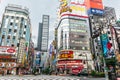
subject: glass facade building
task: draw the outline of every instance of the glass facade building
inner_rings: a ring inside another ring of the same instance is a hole
[[[43,15],[42,19],[42,23],[39,23],[39,27],[38,36],[38,42],[37,46],[39,51],[47,52],[48,48],[48,44],[49,34],[49,15]]]

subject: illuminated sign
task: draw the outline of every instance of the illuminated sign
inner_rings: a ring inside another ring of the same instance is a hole
[[[0,58],[3,58],[1,59],[6,58],[8,59],[12,57],[10,56],[1,55]]]
[[[73,54],[60,54],[60,59],[69,58],[73,58]]]
[[[70,6],[71,9],[77,11],[85,12],[85,7],[81,7],[77,6],[73,5],[75,6]]]
[[[16,52],[15,48],[7,46],[0,46],[0,54],[15,54]]]
[[[67,6],[68,2],[67,4],[67,0],[60,0],[61,3],[59,4],[63,7]]]
[[[75,2],[71,2],[70,9],[72,9],[71,15],[72,14],[83,16],[88,16],[86,12],[87,10],[86,11],[86,7],[87,6],[83,5],[83,1],[81,2],[77,2],[73,1]]]
[[[103,7],[102,0],[85,0],[85,3],[88,10],[91,8],[93,8],[103,10]]]
[[[73,51],[65,50],[66,51],[61,51],[59,55],[59,58],[62,59],[73,58]]]
[[[66,11],[72,12],[72,11],[68,5],[68,1],[66,0],[60,0],[61,3],[60,4],[61,7],[59,13],[62,14],[64,12],[68,12]]]
[[[82,60],[60,60],[59,59],[58,64],[64,64],[77,63],[82,63]]]
[[[105,14],[104,13],[104,11],[99,9],[92,8],[88,10],[88,14],[101,15]]]

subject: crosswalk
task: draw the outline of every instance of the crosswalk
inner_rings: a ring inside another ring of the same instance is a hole
[[[21,76],[15,75],[16,76],[8,75],[6,76],[0,76],[0,80],[105,80],[105,78],[96,78],[98,79],[94,78],[83,77],[73,76],[63,76],[49,75],[35,75],[37,76],[31,75],[25,75]]]
[[[67,76],[68,77],[62,76],[55,76],[51,75],[53,76],[41,75],[37,76],[39,75],[35,76],[31,75],[32,76],[2,76],[1,75],[0,80],[81,80],[79,77],[75,78],[77,77]]]

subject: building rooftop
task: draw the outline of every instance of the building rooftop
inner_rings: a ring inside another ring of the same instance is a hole
[[[9,4],[8,5],[6,8],[6,10],[17,11],[23,12],[27,14],[29,14],[29,9],[25,7],[20,6],[22,5]]]

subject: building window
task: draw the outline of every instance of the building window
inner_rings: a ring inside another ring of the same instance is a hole
[[[14,17],[15,16],[10,17],[13,19]]]
[[[110,34],[110,31],[108,31],[108,34]]]
[[[22,33],[25,34],[26,34],[26,32]]]
[[[6,38],[5,37],[5,35],[2,35],[2,39]]]
[[[13,24],[11,21],[10,25],[12,26]]]
[[[14,30],[15,34],[17,31],[15,28]]]
[[[111,37],[109,37],[109,40],[111,40]]]
[[[27,27],[25,24],[25,29]]]
[[[13,36],[13,39],[15,39],[15,36]]]
[[[21,21],[24,21],[24,18],[22,16]]]
[[[17,21],[19,18],[20,17],[16,17]]]
[[[9,33],[13,30],[9,29]]]
[[[10,39],[10,35],[8,35],[7,39]]]
[[[11,44],[11,47],[14,47],[14,44]]]
[[[98,49],[97,45],[96,48],[97,49]]]

